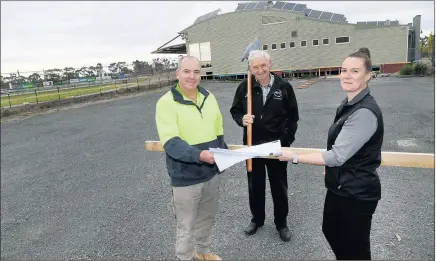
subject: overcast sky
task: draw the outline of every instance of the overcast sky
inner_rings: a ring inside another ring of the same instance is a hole
[[[158,2],[141,1],[129,2],[125,1],[95,2],[84,1],[70,2],[23,2],[1,1],[1,72],[6,73],[16,71],[42,71],[42,69],[89,66],[99,63],[107,65],[113,62],[123,61],[129,63],[136,59],[148,61],[161,55],[151,55],[150,53],[176,36],[178,32],[192,24],[197,17],[220,8],[224,14],[235,10],[238,2],[222,1],[175,2],[166,1]],[[315,1],[291,1],[293,2],[307,4],[307,8],[344,14],[350,24],[359,21],[368,21],[399,20],[401,24],[412,23],[414,15],[421,15],[421,25],[423,34],[427,35],[434,30],[434,1],[421,2],[403,1],[379,2],[355,1],[356,2],[332,1],[321,2]]]

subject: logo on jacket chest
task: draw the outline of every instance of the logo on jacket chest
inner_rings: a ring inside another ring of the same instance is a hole
[[[280,100],[284,99],[283,98],[282,91],[280,90],[276,90],[273,94],[273,99]]]

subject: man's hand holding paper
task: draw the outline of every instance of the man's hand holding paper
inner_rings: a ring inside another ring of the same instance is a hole
[[[228,168],[238,163],[246,160],[250,158],[262,157],[271,156],[282,156],[281,148],[281,144],[279,140],[275,141],[266,143],[234,150],[222,149],[210,148],[209,151],[213,153],[215,161],[220,171],[223,171]]]

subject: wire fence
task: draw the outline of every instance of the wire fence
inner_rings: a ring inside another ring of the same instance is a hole
[[[1,89],[3,94],[10,90],[18,91],[22,89],[29,88],[56,86],[60,88],[80,85],[94,85],[94,83],[98,83],[102,84],[110,82],[118,82],[127,78],[138,78],[155,75],[170,71],[176,70],[176,62],[174,59],[162,58],[156,58],[151,62],[141,61],[137,60],[131,63],[121,62],[113,63],[106,65],[99,63],[95,65],[78,67],[74,68],[69,66],[62,68],[45,69],[37,71],[31,71],[1,72]]]
[[[127,91],[135,91],[139,92],[144,89],[159,88],[167,86],[176,80],[176,76],[175,71],[169,71],[156,74],[152,76],[145,76],[131,77],[123,79],[113,79],[109,81],[104,81],[68,84],[39,87],[25,88],[10,90],[6,93],[2,93],[1,98],[1,108],[11,108],[15,106],[20,106],[28,104],[37,104],[45,102],[98,94],[102,96],[106,93],[115,91],[116,94]]]

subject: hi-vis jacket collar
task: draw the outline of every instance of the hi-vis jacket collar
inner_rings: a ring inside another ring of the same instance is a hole
[[[174,101],[178,102],[182,104],[191,105],[197,105],[192,102],[193,101],[185,100],[183,97],[183,93],[182,95],[181,90],[179,84],[177,84],[171,88],[171,92],[173,96]],[[208,96],[209,94],[209,92],[205,89],[200,86],[197,86],[197,91],[204,97],[201,105],[200,108],[203,107],[204,102]]]

